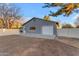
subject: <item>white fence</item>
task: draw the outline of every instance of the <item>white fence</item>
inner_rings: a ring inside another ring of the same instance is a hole
[[[0,36],[9,35],[19,34],[19,29],[0,29]]]
[[[68,37],[75,38],[79,38],[79,29],[78,28],[75,28],[71,29],[61,29],[57,30],[57,35],[60,36]],[[19,29],[9,29],[3,30],[5,29],[0,29],[0,36],[9,35],[15,35],[16,33],[16,35],[20,34],[19,31]],[[44,36],[40,36],[39,34],[40,38],[43,37],[44,37]],[[26,35],[27,36],[29,37],[29,35],[30,34]],[[53,38],[52,37],[48,37],[49,38]],[[35,35],[37,38],[38,36]],[[32,35],[30,35],[30,36],[34,36]],[[47,38],[47,37],[45,36],[45,38]]]
[[[61,29],[57,30],[58,37],[59,36],[70,37],[75,38],[79,38],[79,29],[78,28],[74,28],[70,29],[72,28],[68,28],[66,29]]]

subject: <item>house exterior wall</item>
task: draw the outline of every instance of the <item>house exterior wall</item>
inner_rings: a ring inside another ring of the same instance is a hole
[[[24,25],[23,30],[25,33],[31,33],[42,34],[42,26],[53,26],[53,30],[52,30],[54,34],[57,33],[53,31],[56,31],[55,25],[56,24],[51,22],[47,21],[49,22],[41,20],[34,19],[32,20],[28,23]],[[36,30],[33,32],[32,33],[29,29],[31,28],[29,27],[33,27],[31,26],[36,27]]]

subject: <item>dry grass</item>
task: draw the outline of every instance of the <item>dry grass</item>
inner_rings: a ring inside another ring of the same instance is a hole
[[[18,56],[16,55],[23,56],[27,55],[30,56],[55,56],[53,55],[57,56],[62,55],[60,56],[65,55],[69,55],[67,56],[72,55],[70,56],[75,55],[79,55],[79,49],[75,47],[67,45],[56,40],[52,40],[42,39],[33,38],[25,37],[17,35],[12,35],[8,36],[1,36],[0,39],[0,55],[7,55],[12,56],[10,55],[14,55]]]

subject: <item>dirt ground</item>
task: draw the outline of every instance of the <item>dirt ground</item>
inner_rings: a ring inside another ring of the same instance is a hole
[[[65,37],[58,37],[58,41],[62,42],[69,45],[79,48],[79,38],[75,38]]]
[[[53,40],[41,39],[37,38],[39,39],[35,38],[31,38],[18,35],[10,35],[6,36],[0,36],[0,55],[5,56],[79,56],[79,48],[66,44],[61,42],[57,40]]]

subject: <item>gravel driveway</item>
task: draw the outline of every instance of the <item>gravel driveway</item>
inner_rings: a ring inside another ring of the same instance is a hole
[[[26,37],[18,35],[9,35],[7,36],[0,36],[0,55],[15,56],[71,56],[75,55],[75,56],[79,55],[79,48],[78,48],[68,45],[64,43],[62,43],[56,40],[50,40],[44,39],[34,38]]]

